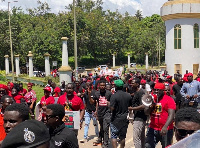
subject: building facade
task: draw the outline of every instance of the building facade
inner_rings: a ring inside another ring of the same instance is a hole
[[[171,0],[167,2],[161,7],[161,14],[162,18],[165,22],[166,30],[166,43],[165,58],[166,68],[169,74],[172,75],[177,72],[178,69],[181,74],[185,74],[186,70],[195,74],[196,76],[200,69],[200,56],[199,37],[200,15],[200,0]]]

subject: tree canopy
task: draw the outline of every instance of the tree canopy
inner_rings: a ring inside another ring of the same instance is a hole
[[[160,39],[161,61],[162,63],[164,60],[165,38],[165,30],[164,23],[159,15],[155,14],[151,16],[143,18],[141,10],[136,11],[135,16],[132,16],[127,13],[121,15],[117,10],[113,12],[109,10],[104,11],[102,7],[102,0],[93,1],[91,0],[78,0],[76,4],[77,32],[78,61],[78,65],[83,66],[90,67],[102,64],[107,64],[111,66],[112,60],[112,54],[116,52],[116,64],[127,64],[127,54],[131,53],[131,62],[143,64],[145,63],[145,53],[149,53],[149,61],[151,65],[158,65],[158,60],[159,41]],[[12,35],[14,56],[16,54],[20,54],[20,65],[25,66],[28,59],[27,57],[28,51],[32,51],[34,55],[33,60],[34,66],[40,70],[44,70],[44,55],[46,52],[50,53],[50,61],[58,61],[58,66],[61,66],[62,48],[62,44],[61,37],[68,37],[68,51],[70,59],[69,63],[71,67],[74,67],[73,59],[74,53],[74,35],[73,3],[66,7],[66,11],[57,14],[51,13],[51,9],[48,4],[49,3],[38,1],[38,5],[37,8],[27,9],[27,14],[19,8],[13,8],[11,18]],[[0,45],[1,51],[0,53],[1,57],[7,54],[10,55],[8,17],[8,12],[6,11],[0,10]],[[0,65],[1,69],[4,69],[4,58],[2,58],[0,60]]]

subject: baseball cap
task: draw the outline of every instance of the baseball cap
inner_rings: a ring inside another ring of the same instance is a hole
[[[159,89],[164,90],[165,89],[165,85],[162,83],[156,83],[154,87],[154,89]]]
[[[43,122],[35,120],[27,120],[23,122],[22,122],[19,124],[9,132],[5,139],[3,140],[1,148],[29,148],[38,146],[43,144],[49,141],[50,140],[50,136],[47,128],[44,124]]]
[[[51,92],[51,88],[50,87],[46,87],[42,90],[45,90]]]
[[[121,79],[117,79],[119,80],[115,80],[114,83],[116,87],[123,87],[124,83]]]

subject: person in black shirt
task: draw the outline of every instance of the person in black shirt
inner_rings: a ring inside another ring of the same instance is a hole
[[[94,103],[93,97],[95,93],[95,90],[92,90],[92,82],[86,82],[86,91],[83,97],[83,98],[85,102],[86,107],[85,112],[85,120],[84,135],[84,139],[80,140],[81,143],[85,143],[87,141],[88,135],[88,131],[90,123],[91,118],[93,120],[93,124],[95,128],[95,133],[98,138],[99,134],[99,133],[97,120],[95,116],[96,106],[95,101]]]
[[[99,138],[98,138],[97,142],[94,143],[94,145],[98,145],[98,144],[102,143],[102,138],[103,140],[103,147],[108,147],[109,134],[110,116],[110,109],[108,107],[110,100],[110,98],[112,94],[110,91],[106,90],[106,81],[102,80],[100,80],[99,83],[99,91],[95,92],[95,94],[93,98],[96,102],[96,110],[98,119],[100,126]]]
[[[113,148],[117,148],[117,137],[119,137],[121,146],[119,147],[124,148],[125,146],[125,141],[128,125],[127,114],[128,116],[128,107],[131,106],[132,102],[132,100],[131,95],[123,91],[122,91],[124,83],[122,80],[119,79],[114,81],[116,88],[116,93],[111,96],[110,103],[110,107],[112,112],[110,128],[111,131],[112,145]]]
[[[78,140],[75,133],[71,129],[67,128],[62,120],[65,115],[65,111],[63,106],[59,104],[49,104],[51,105],[47,105],[46,114],[47,123],[46,124],[48,128],[49,126],[49,133],[51,138],[50,141],[50,148],[78,148]]]
[[[61,89],[60,95],[63,95],[65,91],[65,81],[63,79],[61,82],[60,91]]]
[[[175,101],[176,105],[176,112],[179,108],[180,109],[181,104],[182,96],[180,92],[181,88],[183,85],[183,79],[181,77],[177,77],[176,82],[178,83],[174,85],[173,84],[172,90],[173,88],[173,92],[176,98],[176,103]]]
[[[132,107],[129,107],[129,110],[132,111],[133,109],[134,113],[133,130],[133,139],[135,147],[136,148],[144,148],[145,140],[145,123],[147,119],[147,117],[144,112],[145,107],[142,103],[142,97],[145,93],[143,89],[138,87],[140,86],[140,79],[136,78],[132,80],[132,86],[135,91],[134,96],[132,100]]]

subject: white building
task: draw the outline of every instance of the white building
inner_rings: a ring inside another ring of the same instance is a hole
[[[200,0],[169,0],[168,2],[164,3],[164,4],[161,9],[161,14],[162,18],[165,22],[166,30],[166,43],[165,58],[166,68],[169,74],[172,75],[178,71],[176,70],[179,70],[181,74],[185,74],[186,69],[187,70],[195,74],[196,76],[199,70],[200,62],[199,30],[200,22]]]

